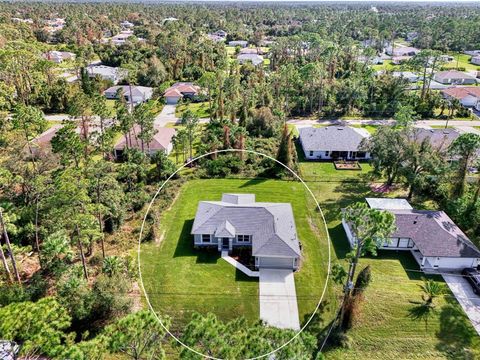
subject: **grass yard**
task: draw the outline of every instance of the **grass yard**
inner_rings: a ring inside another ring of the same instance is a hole
[[[208,100],[207,102],[189,103],[187,103],[181,104],[176,107],[175,114],[176,117],[181,117],[182,115],[187,109],[191,111],[200,118],[206,118],[210,117]]]
[[[161,221],[161,238],[156,243],[146,244],[142,247],[141,261],[144,284],[153,307],[161,314],[169,314],[173,319],[174,329],[184,325],[190,318],[192,311],[197,311],[202,313],[213,312],[223,319],[228,320],[242,315],[252,322],[259,319],[258,280],[250,278],[219,258],[218,251],[195,250],[190,232],[199,200],[218,200],[223,192],[232,192],[255,193],[258,201],[281,202],[290,202],[293,208],[299,237],[303,246],[304,263],[295,276],[300,318],[301,322],[314,309],[322,291],[327,267],[327,250],[326,233],[315,210],[313,201],[306,192],[302,184],[295,182],[268,180],[219,180],[193,180],[184,185],[179,196],[171,208],[163,214]],[[330,298],[328,310],[334,311],[335,300]],[[328,322],[331,318],[331,314],[325,315]]]
[[[454,60],[444,65],[443,66],[447,68],[457,68],[457,57],[458,59],[458,67],[462,67],[466,69],[467,71],[470,70],[475,70],[480,71],[480,66],[478,65],[473,64],[470,62],[471,56],[466,54],[450,53],[450,55],[454,57]]]
[[[352,330],[348,333],[351,340],[349,348],[339,348],[325,352],[326,360],[359,359],[377,360],[389,359],[479,359],[480,340],[463,311],[450,292],[445,296],[437,299],[436,311],[426,327],[424,321],[413,317],[415,302],[421,301],[421,291],[419,287],[422,282],[422,276],[414,259],[409,253],[380,251],[377,257],[367,257],[361,260],[360,269],[367,265],[372,267],[372,281],[365,293],[359,317]],[[341,224],[341,209],[356,201],[362,201],[369,196],[377,197],[381,195],[372,193],[367,182],[362,181],[369,176],[365,167],[363,172],[346,171],[343,180],[336,174],[345,172],[335,171],[331,163],[301,162],[300,167],[305,170],[314,171],[316,176],[321,177],[325,181],[308,182],[323,210],[334,249],[332,258],[346,266],[344,260],[349,248],[345,233]],[[398,191],[397,196],[405,195],[402,191]],[[443,279],[436,277],[434,278],[444,284]],[[351,181],[361,176],[358,182]],[[387,194],[391,197],[397,194]]]

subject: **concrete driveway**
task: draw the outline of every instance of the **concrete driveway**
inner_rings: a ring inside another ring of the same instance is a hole
[[[269,325],[280,328],[299,330],[300,328],[296,292],[295,288],[294,275],[292,270],[276,269],[265,269],[261,268],[259,271],[260,307],[260,318]]]
[[[458,274],[453,274],[451,275],[442,275],[445,281],[452,292],[468,317],[479,335],[480,335],[480,296],[473,293],[472,287],[470,285],[463,277]]]
[[[176,105],[166,104],[163,108],[161,112],[156,116],[154,123],[159,126],[164,127],[169,123],[175,123],[179,120],[178,119],[175,115],[175,113]]]

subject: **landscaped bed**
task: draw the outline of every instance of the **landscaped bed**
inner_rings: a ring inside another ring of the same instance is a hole
[[[362,169],[358,161],[352,161],[338,160],[333,162],[336,170],[360,170]]]
[[[223,192],[254,193],[259,202],[288,202],[292,204],[298,236],[302,244],[303,259],[301,268],[295,275],[299,312],[301,322],[314,310],[322,292],[327,271],[327,249],[326,232],[315,209],[314,202],[301,183],[297,182],[268,180],[195,180],[187,182],[170,210],[164,213],[160,221],[162,237],[157,242],[143,245],[141,255],[141,266],[144,284],[153,307],[161,314],[165,314],[173,317],[173,328],[180,328],[189,321],[193,311],[204,313],[213,312],[225,321],[242,315],[252,322],[259,320],[259,297],[258,279],[248,277],[220,258],[220,254],[216,251],[193,248],[193,239],[190,232],[199,200],[219,200]],[[331,320],[331,314],[327,312],[325,321]],[[328,304],[335,303],[335,298],[329,298]],[[328,291],[330,297],[333,291]]]

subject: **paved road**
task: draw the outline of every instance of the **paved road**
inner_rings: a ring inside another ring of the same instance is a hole
[[[473,128],[475,127],[467,126],[462,126],[464,127],[459,126],[455,126],[455,130],[456,129],[461,133],[466,133],[466,132],[470,133],[474,133],[478,135],[480,135],[480,130]]]
[[[463,277],[456,274],[450,275],[442,275],[445,281],[468,317],[479,335],[480,335],[480,296],[473,293],[472,287],[470,285]]]
[[[395,121],[390,119],[370,120],[363,120],[359,119],[353,120],[320,120],[298,119],[292,119],[287,121],[287,123],[295,125],[299,125],[310,126],[317,124],[322,125],[336,125],[340,124],[363,125],[392,125]],[[468,121],[460,120],[450,120],[448,123],[449,126],[454,126],[465,127],[480,126],[480,120],[466,120]],[[422,120],[415,123],[417,127],[445,126],[447,121],[443,120]]]
[[[293,271],[284,269],[266,269],[260,268],[260,282],[259,286],[260,294],[260,318],[269,325],[280,328],[299,330],[300,328],[297,301]]]
[[[169,123],[175,123],[179,120],[178,119],[175,115],[175,111],[176,105],[166,104],[163,108],[161,112],[156,116],[154,123],[158,126],[164,127]]]

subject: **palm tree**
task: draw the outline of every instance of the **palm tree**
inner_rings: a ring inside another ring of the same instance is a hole
[[[423,278],[423,284],[419,285],[423,293],[422,295],[423,305],[427,307],[435,307],[434,300],[445,293],[445,290],[441,283],[435,281],[431,279],[427,279]]]

